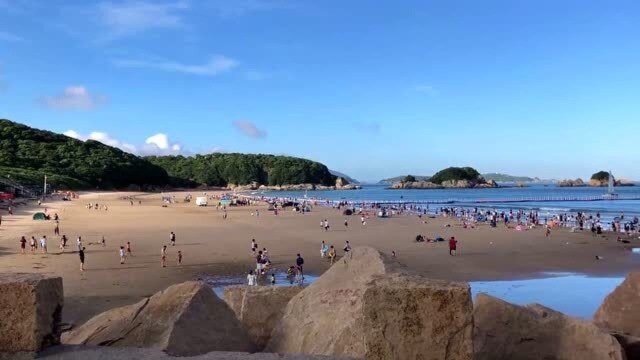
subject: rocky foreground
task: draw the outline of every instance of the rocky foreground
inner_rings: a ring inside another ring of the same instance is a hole
[[[576,319],[539,305],[517,306],[481,293],[472,304],[469,284],[435,280],[413,273],[394,259],[369,247],[359,247],[336,263],[309,287],[261,287],[233,286],[225,289],[224,301],[216,297],[211,288],[201,282],[189,282],[172,286],[136,304],[110,310],[95,317],[77,328],[62,334],[63,345],[55,346],[60,338],[60,311],[62,307],[62,279],[37,275],[13,274],[0,276],[0,359],[3,351],[12,358],[38,353],[39,357],[54,359],[161,359],[170,356],[189,356],[194,359],[386,359],[459,360],[528,359],[607,360],[640,359],[640,311],[640,273],[632,273],[605,301],[592,322]]]

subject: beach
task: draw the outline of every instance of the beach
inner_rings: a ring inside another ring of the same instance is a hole
[[[522,231],[506,228],[500,223],[495,229],[483,224],[474,229],[464,229],[455,218],[419,218],[414,215],[399,215],[384,219],[369,217],[365,226],[361,225],[359,215],[343,216],[340,210],[315,205],[311,212],[303,214],[284,209],[274,216],[265,203],[252,206],[232,206],[228,208],[228,219],[223,219],[223,211],[214,206],[198,207],[194,202],[186,203],[181,201],[188,193],[198,196],[197,192],[179,192],[164,194],[180,201],[162,208],[161,193],[94,192],[80,194],[80,198],[72,201],[46,201],[39,207],[35,204],[17,208],[13,217],[4,213],[0,233],[0,272],[32,272],[63,276],[65,299],[63,321],[78,324],[107,309],[135,302],[172,284],[213,275],[240,275],[256,267],[250,248],[252,239],[256,239],[260,249],[267,248],[274,267],[283,271],[295,262],[296,254],[300,253],[305,259],[305,272],[319,275],[331,265],[319,256],[321,240],[336,247],[340,256],[346,240],[353,246],[368,245],[390,254],[393,250],[400,261],[409,268],[433,278],[460,281],[499,280],[535,278],[545,271],[618,276],[638,268],[640,256],[631,252],[631,248],[638,245],[637,239],[626,245],[616,241],[617,235],[609,233],[594,238],[589,231],[575,233],[566,228],[556,229],[548,239],[543,227]],[[27,244],[27,255],[20,254],[20,236],[39,238],[44,234],[49,239],[48,254],[31,254]],[[45,208],[50,216],[57,212],[60,217],[60,233],[70,239],[63,254],[58,247],[58,237],[54,236],[55,221],[32,221],[32,214]],[[450,256],[447,243],[416,243],[415,238],[419,234],[432,238],[439,236],[448,239],[453,235],[458,241],[457,256]],[[82,236],[86,252],[85,272],[80,271],[76,242],[77,236]],[[132,255],[121,265],[118,250],[127,243],[131,243]],[[160,254],[162,245],[168,245],[167,268],[160,267]],[[108,210],[87,209],[87,203],[107,204]],[[169,246],[169,233],[176,233],[176,247]],[[330,231],[321,230],[320,221],[328,219]],[[183,252],[183,264],[177,265],[177,250]],[[135,196],[134,206],[123,198]],[[106,246],[99,243],[104,235]]]

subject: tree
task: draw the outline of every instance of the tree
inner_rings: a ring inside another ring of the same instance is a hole
[[[408,175],[404,177],[403,182],[416,182],[416,178],[415,177],[411,175]]]

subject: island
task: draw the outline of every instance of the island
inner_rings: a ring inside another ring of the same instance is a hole
[[[470,167],[449,167],[438,172],[427,180],[419,180],[410,175],[399,181],[391,185],[390,189],[434,189],[457,188],[495,188],[499,185],[493,180],[487,181],[478,171]]]

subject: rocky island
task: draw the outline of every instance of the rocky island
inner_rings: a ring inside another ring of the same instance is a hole
[[[487,181],[478,171],[470,167],[449,167],[438,172],[427,180],[417,180],[414,176],[408,175],[402,180],[391,185],[390,189],[434,189],[457,188],[495,188],[499,185],[493,180]]]
[[[574,179],[575,180],[569,179],[562,180],[557,183],[557,186],[562,187],[584,187],[588,186],[593,187],[607,187],[609,182],[609,172],[604,171],[600,171],[593,174],[588,182],[586,182],[580,178]],[[614,177],[614,186],[618,187],[621,186],[634,186],[633,182],[625,180],[616,180]]]

